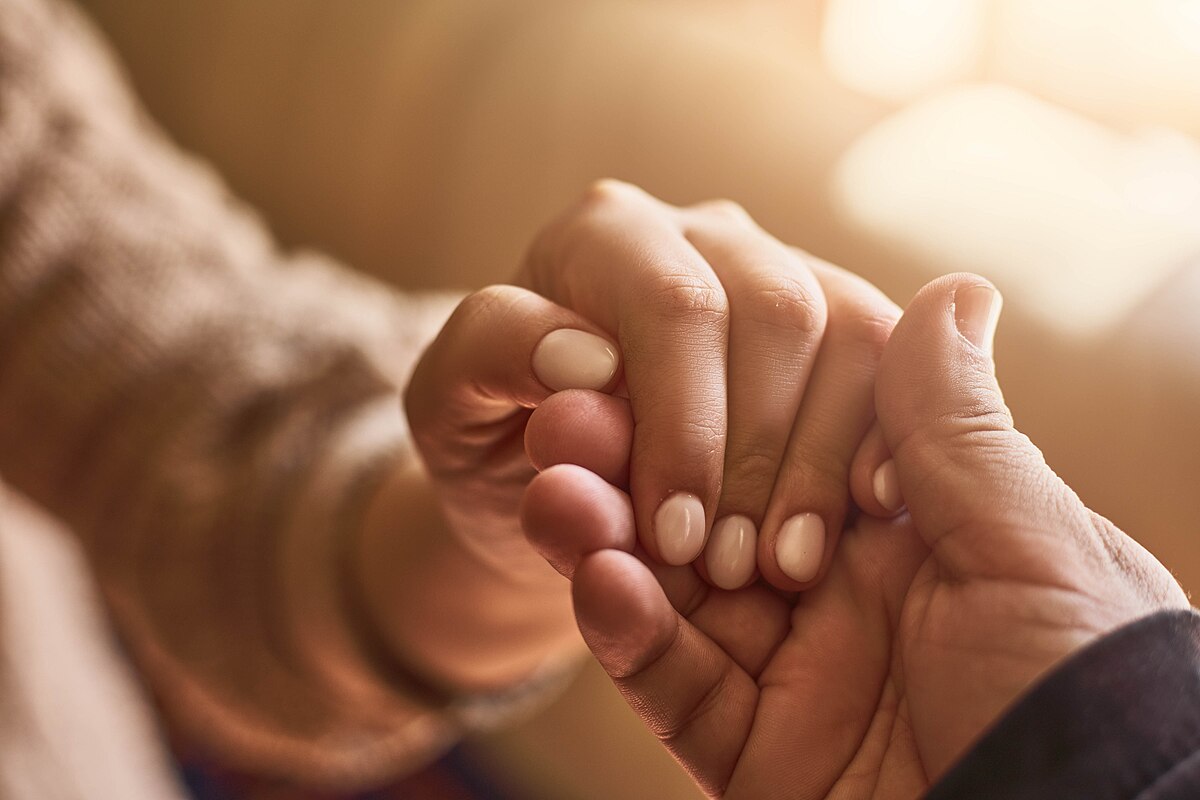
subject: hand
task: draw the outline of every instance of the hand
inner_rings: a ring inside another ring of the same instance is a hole
[[[573,582],[576,617],[590,648],[629,702],[710,795],[736,797],[913,797],[926,790],[1021,693],[1067,655],[1117,627],[1161,608],[1186,608],[1189,602],[1166,569],[1131,539],[1093,512],[1048,468],[1037,449],[1014,429],[993,374],[990,345],[1000,298],[981,278],[962,275],[937,280],[917,294],[885,349],[876,387],[879,422],[909,513],[893,521],[864,517],[846,535],[822,585],[796,598],[757,584],[735,592],[711,591],[688,567],[664,567],[644,558],[636,544],[628,497],[604,470],[617,456],[601,453],[593,473],[574,465],[549,468],[530,485],[524,520],[533,543]],[[613,415],[605,424],[630,424]]]
[[[848,505],[847,471],[873,421],[874,368],[899,310],[866,283],[778,243],[731,203],[714,203],[683,209],[669,206],[630,186],[604,181],[537,238],[514,286],[496,286],[472,294],[459,307],[418,365],[405,398],[412,434],[439,497],[448,531],[424,535],[424,548],[401,550],[393,533],[396,518],[413,519],[413,491],[389,490],[373,515],[361,569],[378,625],[405,659],[458,685],[493,685],[521,676],[573,631],[566,587],[526,544],[516,515],[522,492],[534,473],[521,444],[530,411],[557,390],[583,387],[627,396],[634,420],[620,464],[627,465],[645,550],[659,561],[684,565],[700,556],[716,519],[717,531],[708,561],[712,580],[731,588],[753,582],[757,564],[777,586],[795,590],[816,583],[832,557]],[[556,440],[564,446],[589,448],[568,427]],[[423,608],[455,623],[430,626]]]
[[[579,206],[539,239],[519,280],[529,288],[584,315],[616,339],[624,356],[625,387],[633,420],[629,484],[642,547],[656,562],[688,564],[702,552],[711,529],[714,540],[700,572],[718,585],[732,589],[752,582],[756,565],[773,585],[791,591],[815,585],[831,560],[847,509],[849,467],[873,422],[874,369],[900,310],[866,282],[781,244],[758,228],[743,210],[725,201],[681,209],[668,206],[629,186],[604,181]],[[571,429],[560,427],[545,442],[572,435]],[[548,455],[532,449],[535,464]]]

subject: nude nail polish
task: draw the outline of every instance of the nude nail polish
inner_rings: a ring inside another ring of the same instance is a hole
[[[897,468],[893,459],[889,459],[877,468],[873,476],[872,487],[875,498],[883,508],[890,512],[897,512],[903,507],[904,501],[900,489]]]
[[[656,511],[654,518],[654,532],[660,553],[665,562],[672,565],[682,565],[692,562],[701,553],[705,543],[705,513],[703,505],[696,495],[684,492],[678,492],[669,496]]]
[[[742,587],[750,580],[756,567],[757,530],[752,520],[742,515],[731,515],[722,518],[714,524],[705,552],[705,562],[709,576],[718,587],[730,590]]]
[[[532,367],[537,378],[547,387],[555,391],[567,389],[602,389],[610,383],[615,375],[619,361],[616,348],[606,339],[588,332],[574,329],[558,329],[545,335],[535,348],[532,355]]]
[[[825,545],[825,525],[820,516],[814,513],[801,513],[790,518],[783,524],[775,544],[775,550],[778,566],[791,579],[801,583],[808,582],[816,576],[821,564]]]

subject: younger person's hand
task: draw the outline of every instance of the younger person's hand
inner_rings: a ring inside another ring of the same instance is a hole
[[[675,209],[632,187],[607,181],[540,238],[519,280],[525,286],[584,315],[617,341],[624,358],[624,387],[633,421],[629,484],[641,545],[654,561],[675,565],[690,563],[706,550],[700,573],[720,587],[735,588],[753,582],[758,568],[773,586],[796,591],[818,583],[831,559],[849,507],[848,474],[873,421],[873,386],[879,356],[900,310],[866,281],[783,245],[763,231],[739,208],[725,201]],[[877,432],[857,460],[862,464],[887,457]],[[572,432],[569,424],[543,440],[569,443]],[[530,451],[539,467],[550,454]]]
[[[413,437],[437,495],[446,530],[412,511],[421,504],[410,489],[383,492],[372,514],[360,570],[367,599],[388,646],[425,672],[456,686],[497,685],[530,671],[573,632],[566,588],[527,545],[516,516],[523,490],[534,474],[522,445],[529,412],[557,390],[575,388],[598,390],[633,413],[623,456],[645,551],[658,563],[690,564],[708,547],[707,575],[724,587],[753,582],[759,564],[773,585],[796,590],[816,583],[829,563],[848,507],[847,472],[873,419],[872,388],[879,355],[898,311],[866,283],[780,244],[728,202],[673,208],[628,185],[604,181],[538,236],[513,286],[489,287],[466,298],[420,361],[406,394],[405,405]],[[401,514],[429,531],[403,541],[393,533]],[[593,449],[567,426],[555,440],[568,449]],[[455,623],[430,626],[430,614]]]

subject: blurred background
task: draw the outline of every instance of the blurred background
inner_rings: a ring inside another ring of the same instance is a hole
[[[1084,500],[1140,540],[1192,590],[1200,586],[1200,10],[1200,0],[368,0],[342,4],[312,0],[85,0],[84,4],[111,38],[151,113],[184,146],[209,160],[290,246],[316,247],[404,289],[473,288],[508,278],[536,229],[598,177],[622,177],[676,204],[723,196],[737,200],[775,235],[865,275],[903,304],[924,281],[947,271],[972,270],[990,277],[1007,296],[997,343],[998,370],[1019,423]],[[598,670],[588,669],[562,699],[536,718],[474,740],[462,750],[487,781],[518,798],[692,798],[696,791],[634,719]]]

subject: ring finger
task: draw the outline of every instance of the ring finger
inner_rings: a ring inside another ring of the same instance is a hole
[[[874,384],[879,358],[901,310],[870,284],[854,275],[813,258],[811,267],[823,285],[829,306],[829,319],[820,353],[775,481],[758,544],[758,566],[765,579],[777,588],[790,591],[806,588],[816,582],[828,567],[848,511],[850,466],[874,419]]]

